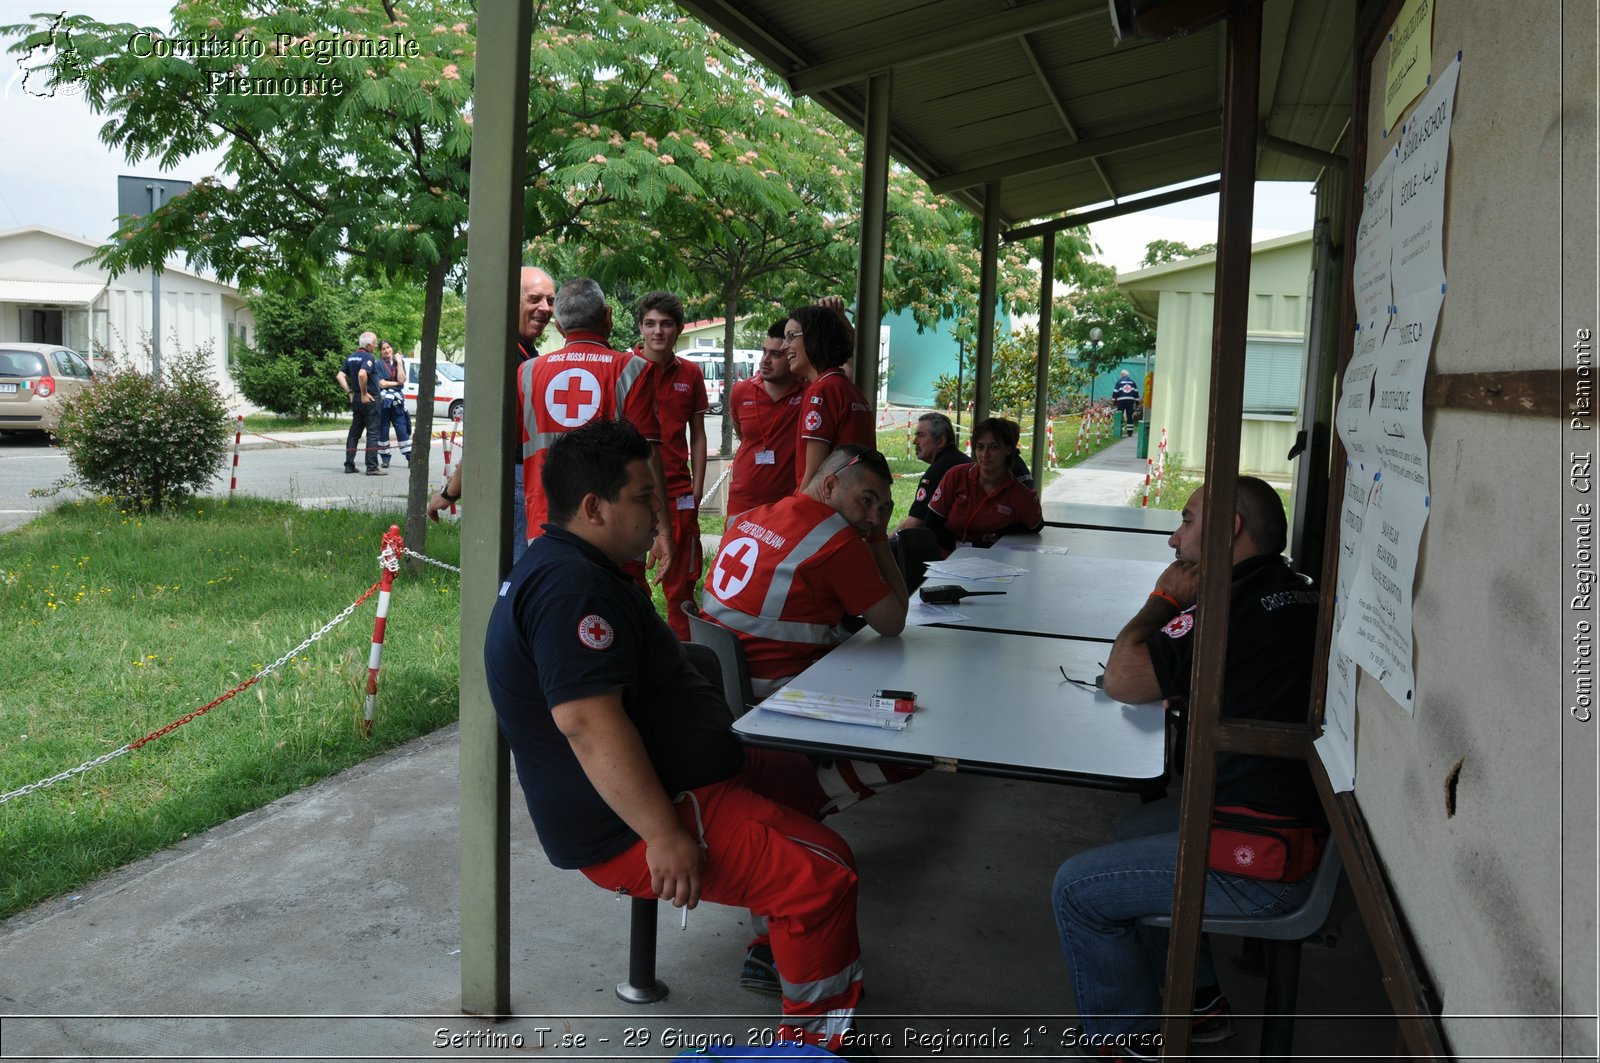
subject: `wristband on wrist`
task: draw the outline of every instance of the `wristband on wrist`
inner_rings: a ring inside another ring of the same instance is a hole
[[[438,494],[447,502],[454,503],[460,500],[460,494],[452,496],[448,491],[448,487],[441,487]]]
[[[1184,608],[1180,602],[1173,596],[1161,590],[1157,589],[1150,592],[1150,597],[1159,598],[1169,603],[1181,612]]]

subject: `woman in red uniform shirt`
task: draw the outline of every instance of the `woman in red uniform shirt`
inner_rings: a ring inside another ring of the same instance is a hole
[[[936,533],[942,551],[946,556],[958,545],[990,546],[1004,534],[1036,532],[1043,526],[1042,506],[1035,492],[1018,481],[1009,468],[1016,452],[1021,429],[1015,422],[994,416],[978,423],[972,431],[973,462],[949,469],[928,504],[929,513],[925,526]]]
[[[793,371],[805,384],[799,419],[796,455],[797,489],[805,487],[828,454],[839,446],[854,443],[876,450],[875,423],[870,405],[841,369],[854,352],[849,330],[840,313],[814,304],[793,309],[785,329],[783,350]]]

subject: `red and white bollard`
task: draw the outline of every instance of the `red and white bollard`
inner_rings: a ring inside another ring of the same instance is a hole
[[[1142,508],[1148,508],[1150,492],[1150,487],[1153,465],[1153,460],[1147,457],[1147,472],[1144,483],[1144,491],[1141,503]]]
[[[452,448],[456,432],[445,433],[441,431],[440,435],[443,445],[443,487],[447,489],[449,485]],[[449,508],[449,513],[454,517],[458,512],[456,504],[452,502]]]
[[[230,499],[232,498],[237,486],[237,473],[244,415],[237,415],[235,440],[232,457],[232,468],[230,482]]]
[[[1059,466],[1059,462],[1054,439],[1053,426],[1053,422],[1047,420],[1046,425],[1046,429],[1048,452],[1048,460],[1050,468],[1055,468]]]
[[[368,674],[362,731],[364,737],[370,737],[374,718],[379,670],[394,577],[398,570],[403,548],[403,539],[397,526],[392,526],[382,538],[383,548],[379,560],[382,571],[380,579],[376,616],[368,667]]]

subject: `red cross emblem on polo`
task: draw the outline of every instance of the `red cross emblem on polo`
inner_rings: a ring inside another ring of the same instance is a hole
[[[548,415],[563,427],[574,428],[589,423],[599,409],[601,394],[599,382],[590,371],[580,368],[570,368],[555,375],[545,387],[544,404]]]
[[[755,564],[759,551],[757,539],[747,536],[732,541],[720,552],[713,575],[714,589],[717,596],[725,601],[739,594],[749,582],[755,572]]]
[[[805,414],[804,421],[804,428],[808,431],[815,431],[820,428],[822,421],[822,416],[820,412],[816,410],[810,410]]]
[[[578,633],[581,642],[590,649],[599,650],[607,649],[614,642],[614,630],[608,621],[596,614],[586,615],[580,622]]]

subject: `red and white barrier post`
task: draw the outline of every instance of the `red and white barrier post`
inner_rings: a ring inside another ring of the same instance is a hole
[[[1147,472],[1144,483],[1144,490],[1141,505],[1144,508],[1148,508],[1150,491],[1151,475],[1151,471],[1153,467],[1153,460],[1147,457]]]
[[[379,593],[373,637],[369,656],[368,673],[362,731],[364,737],[370,737],[374,718],[379,670],[394,577],[398,570],[403,547],[403,539],[397,526],[392,526],[382,538],[383,548],[379,558],[382,571],[379,583]]]
[[[448,488],[450,473],[452,447],[455,437],[455,432],[446,433],[441,430],[440,435],[443,445],[443,487]],[[448,509],[452,516],[458,515],[457,505],[453,501]]]
[[[230,500],[233,496],[237,483],[237,470],[238,466],[243,423],[244,419],[243,415],[237,415],[235,440],[232,457],[232,468],[230,482]]]

